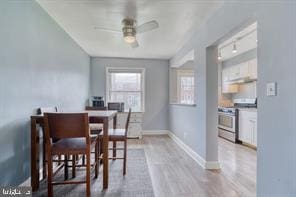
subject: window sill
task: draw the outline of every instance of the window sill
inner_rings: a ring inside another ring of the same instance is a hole
[[[189,106],[194,107],[197,105],[195,104],[189,104],[175,103],[170,103],[170,105],[174,105],[183,106]]]
[[[144,113],[144,111],[131,111],[131,113]],[[124,110],[126,111],[118,112],[119,113],[128,113],[130,111]]]

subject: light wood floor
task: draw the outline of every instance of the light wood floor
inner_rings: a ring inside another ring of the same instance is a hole
[[[257,160],[256,155],[256,151],[241,145],[237,145],[222,139],[219,139],[219,159],[221,166],[221,170],[217,171],[204,170],[181,149],[178,146],[172,139],[167,136],[146,136],[141,140],[129,140],[129,148],[144,148],[146,155],[153,186],[156,197],[226,197],[238,196],[249,197],[256,196],[256,164]]]

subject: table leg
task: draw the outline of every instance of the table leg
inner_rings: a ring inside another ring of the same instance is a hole
[[[43,174],[43,178],[41,179],[46,179],[47,174],[46,165],[46,152],[45,148],[46,149],[45,134],[44,126],[42,126],[42,137],[43,135],[42,144],[43,149],[42,152],[43,150],[42,158],[42,162],[43,170],[42,168],[43,172],[42,172]]]
[[[117,113],[113,118],[113,129],[116,129],[117,125]]]
[[[108,133],[108,127],[109,121],[108,119],[104,119],[103,137],[103,143],[102,147],[103,151],[103,189],[107,189],[108,187],[108,169],[109,165],[108,147],[109,140]]]
[[[37,130],[37,124],[36,119],[31,119],[31,182],[32,190],[34,191],[38,190],[39,186],[39,133]]]

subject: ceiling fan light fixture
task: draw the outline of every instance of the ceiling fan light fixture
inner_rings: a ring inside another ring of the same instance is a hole
[[[125,42],[130,43],[128,44],[135,42],[136,41],[136,37],[131,35],[126,35],[128,36],[124,36],[124,38]]]

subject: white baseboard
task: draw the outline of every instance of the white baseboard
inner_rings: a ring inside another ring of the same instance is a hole
[[[27,187],[31,186],[31,177],[29,177],[29,178],[24,181],[24,182],[19,185],[21,187],[26,186]]]
[[[31,176],[29,176],[24,182],[19,185],[20,186],[31,186]],[[40,167],[39,172],[39,179],[41,182],[43,175],[43,167]],[[56,170],[57,168],[56,164],[53,164],[53,170]]]
[[[179,147],[183,149],[189,156],[201,166],[205,169],[220,169],[220,165],[218,161],[205,161],[203,157],[202,157],[194,151],[179,138],[173,133],[169,131],[168,134],[176,143]]]
[[[142,135],[168,135],[169,131],[167,130],[142,130]]]
[[[216,170],[220,169],[220,165],[218,161],[207,161],[205,167],[205,169],[212,170]]]

